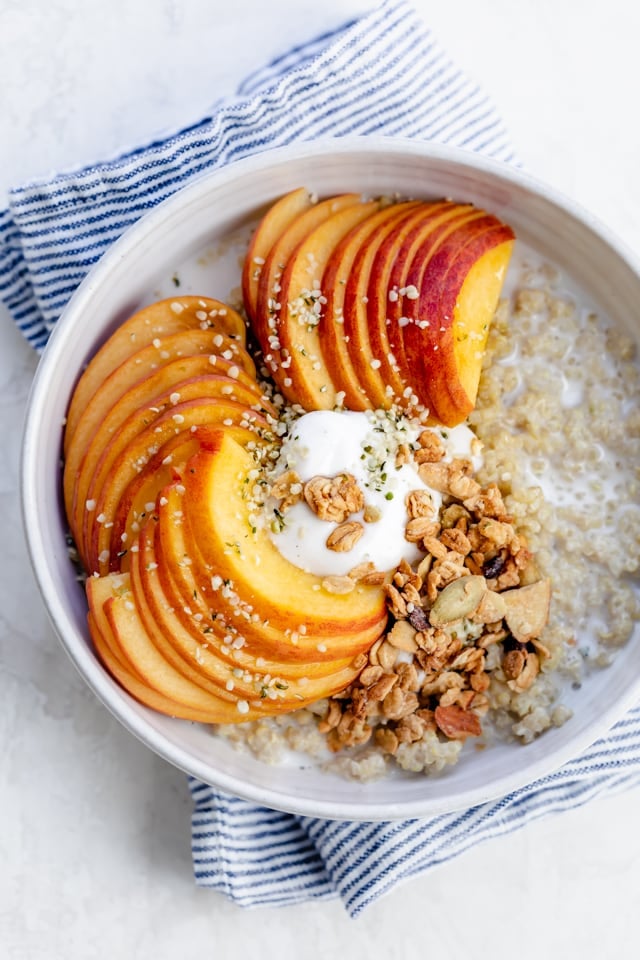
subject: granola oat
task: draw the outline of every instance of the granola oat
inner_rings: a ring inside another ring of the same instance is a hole
[[[337,477],[327,477],[317,476],[306,482],[303,489],[304,498],[309,506],[320,519],[332,522],[341,523],[348,519],[351,515],[363,509],[364,505],[364,495],[355,478],[350,474],[343,474]]]
[[[427,517],[434,519],[434,506],[433,499],[429,491],[421,489],[410,491],[406,499],[407,512],[410,520]]]
[[[363,526],[357,521],[344,521],[337,526],[329,535],[326,540],[326,546],[331,550],[338,552],[346,552],[352,549],[360,539],[364,532]]]
[[[281,501],[279,507],[280,512],[284,513],[302,498],[303,486],[296,472],[292,470],[288,470],[277,478],[271,486],[270,493],[273,498]]]

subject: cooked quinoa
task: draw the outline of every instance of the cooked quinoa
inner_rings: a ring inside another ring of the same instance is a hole
[[[480,746],[496,738],[529,742],[552,726],[561,726],[572,714],[562,700],[563,686],[580,684],[591,669],[606,667],[617,649],[628,641],[640,616],[638,573],[640,564],[640,375],[634,342],[577,302],[561,285],[559,275],[546,265],[519,264],[512,293],[500,305],[490,331],[476,408],[467,421],[483,444],[483,465],[475,477],[483,487],[496,483],[507,511],[534,556],[539,575],[552,581],[550,617],[540,639],[544,652],[537,675],[526,689],[516,689],[503,669],[501,644],[486,647],[485,667],[488,677]],[[310,708],[281,718],[216,728],[218,733],[266,762],[279,763],[292,749],[348,777],[366,781],[384,775],[392,763],[412,773],[434,774],[458,761],[465,740],[446,738],[429,724],[417,739],[397,741],[392,752],[383,748],[384,735],[356,746],[331,745],[330,703],[322,701]]]

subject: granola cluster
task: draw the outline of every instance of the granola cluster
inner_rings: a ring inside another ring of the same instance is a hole
[[[437,517],[427,490],[414,490],[407,497],[407,540],[420,546],[422,557],[414,566],[403,560],[385,584],[390,619],[388,632],[361,659],[362,670],[355,682],[330,700],[319,725],[333,751],[374,742],[387,754],[395,756],[402,744],[416,744],[427,737],[459,741],[482,734],[481,719],[491,705],[487,694],[494,674],[513,691],[527,690],[533,683],[548,652],[540,637],[548,616],[551,583],[540,576],[524,537],[517,532],[497,486],[481,487],[473,477],[470,460],[445,460],[443,446],[433,431],[424,431],[415,454],[422,480],[443,495],[443,506]]]
[[[294,470],[289,470],[279,476],[271,486],[270,495],[279,502],[278,512],[281,518],[294,505],[303,499],[319,520],[337,524],[326,537],[326,547],[335,552],[348,552],[353,548],[364,534],[364,525],[358,520],[352,519],[353,515],[363,510],[363,522],[374,522],[378,517],[372,514],[372,508],[365,505],[363,492],[354,476],[348,473],[341,474],[336,477],[316,476],[303,484]]]

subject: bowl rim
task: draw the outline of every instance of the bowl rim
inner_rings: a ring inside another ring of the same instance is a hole
[[[84,680],[117,720],[148,748],[184,772],[223,791],[266,806],[305,816],[374,821],[437,815],[495,800],[527,786],[575,757],[606,732],[640,697],[640,677],[615,703],[604,707],[597,720],[569,742],[558,746],[522,771],[507,773],[465,791],[457,801],[428,797],[429,777],[425,777],[425,797],[395,804],[373,802],[364,794],[361,802],[321,801],[295,796],[275,788],[248,783],[198,758],[179,745],[168,742],[140,713],[95,657],[86,639],[80,642],[57,591],[32,504],[37,502],[36,454],[39,434],[46,419],[48,386],[54,371],[64,360],[65,348],[73,334],[74,318],[85,310],[95,291],[109,275],[114,264],[124,259],[141,240],[164,228],[178,210],[214,189],[222,189],[240,177],[302,160],[364,152],[369,155],[407,155],[446,163],[537,194],[598,236],[635,275],[640,285],[640,263],[628,247],[600,220],[575,201],[520,168],[458,148],[433,143],[374,135],[322,139],[267,149],[199,175],[137,220],[110,246],[78,286],[58,320],[36,370],[27,403],[20,463],[20,494],[22,519],[30,562],[50,620],[63,647]]]

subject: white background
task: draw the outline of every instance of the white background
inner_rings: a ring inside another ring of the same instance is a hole
[[[22,418],[36,359],[3,312],[0,316],[0,916],[0,955],[4,958],[165,958],[189,955],[225,958],[259,950],[282,960],[342,956],[351,958],[468,958],[636,958],[640,953],[640,866],[639,791],[631,791],[537,823],[512,836],[490,842],[391,893],[356,921],[349,920],[338,902],[244,912],[216,894],[193,886],[189,847],[190,803],[183,775],[157,759],[120,727],[82,684],[48,626],[27,561],[20,523],[17,489]],[[0,0],[0,206],[10,185],[103,157],[144,141],[158,131],[198,119],[215,99],[230,93],[245,74],[288,47],[371,7],[367,2],[272,0],[108,0]],[[529,169],[589,208],[640,253],[640,127],[638,123],[640,6],[628,0],[432,0],[414,0],[452,58],[486,89],[504,116],[520,157]]]

